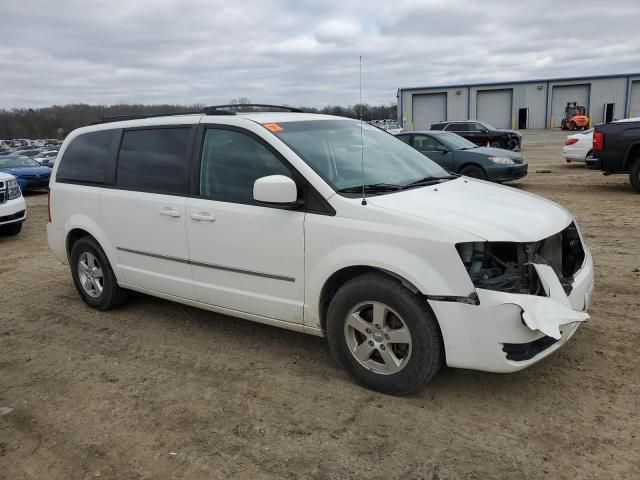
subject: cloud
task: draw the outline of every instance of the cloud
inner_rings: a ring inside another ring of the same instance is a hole
[[[70,103],[106,104],[115,102],[204,104],[223,103],[241,95],[256,101],[301,105],[352,104],[358,101],[358,56],[364,55],[364,100],[372,103],[393,103],[398,87],[454,83],[616,73],[636,71],[640,63],[640,32],[637,28],[640,6],[636,0],[613,0],[606,3],[585,0],[579,4],[547,0],[423,1],[397,0],[343,1],[246,0],[238,3],[219,0],[92,0],[27,0],[3,4],[3,27],[0,31],[0,108],[33,107]]]

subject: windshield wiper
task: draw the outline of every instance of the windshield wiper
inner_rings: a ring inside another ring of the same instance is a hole
[[[385,192],[394,191],[398,191],[405,188],[401,185],[385,183],[379,183],[375,184],[370,184],[362,186],[363,185],[342,188],[337,190],[337,192],[342,193],[361,193],[364,189],[365,193]]]
[[[459,148],[461,149],[458,150],[466,150],[478,148],[478,146],[476,145],[472,146]]]
[[[423,178],[410,183],[402,187],[404,189],[408,189],[421,186],[425,186],[433,184],[445,180],[451,180],[459,177],[459,175],[455,175],[451,175],[441,176],[432,176]]]

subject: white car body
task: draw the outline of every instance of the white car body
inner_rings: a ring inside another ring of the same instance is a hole
[[[8,199],[8,182],[16,179],[14,176],[0,171],[0,228],[2,227],[24,222],[26,218],[26,204],[23,196],[21,195],[13,199]]]
[[[48,166],[50,162],[55,160],[57,156],[58,152],[57,150],[49,150],[47,151],[43,151],[34,156],[33,159],[42,165]]]
[[[568,162],[573,161],[582,162],[584,163],[587,156],[592,152],[593,134],[594,129],[592,128],[586,131],[568,135],[566,142],[572,140],[576,140],[576,142],[569,145],[566,144],[562,149],[562,155]]]
[[[369,198],[364,206],[361,199],[340,195],[299,156],[263,124],[340,118],[322,115],[295,113],[251,113],[225,116],[192,115],[151,118],[90,126],[74,131],[65,140],[53,170],[50,187],[51,222],[47,228],[50,249],[60,261],[67,263],[69,233],[79,228],[94,237],[105,252],[121,287],[233,316],[316,335],[324,336],[322,290],[336,273],[356,267],[374,269],[400,279],[408,288],[425,296],[439,323],[448,366],[499,372],[517,371],[553,353],[575,333],[580,321],[585,320],[593,284],[593,260],[585,245],[584,262],[574,277],[570,296],[558,291],[559,280],[547,276],[542,265],[539,273],[548,295],[542,297],[476,289],[454,245],[461,242],[530,242],[542,240],[567,228],[574,220],[567,210],[543,198],[508,187],[463,177],[444,183]],[[70,142],[83,133],[108,129],[177,125],[217,124],[239,128],[264,140],[285,158],[336,212],[329,215],[188,197],[156,194],[58,182],[56,176]],[[532,342],[552,334],[558,341],[527,361],[506,359],[503,344]],[[480,304],[462,303],[476,293]]]

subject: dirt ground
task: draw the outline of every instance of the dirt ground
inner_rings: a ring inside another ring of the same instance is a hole
[[[507,375],[446,369],[420,394],[403,398],[384,396],[357,386],[333,362],[323,339],[243,321],[139,295],[118,311],[100,313],[87,308],[75,293],[67,267],[60,265],[48,251],[46,239],[46,194],[28,195],[29,217],[18,237],[0,239],[0,479],[300,478],[323,479],[378,478],[391,479],[640,478],[640,294],[640,195],[633,191],[626,176],[604,176],[575,164],[566,164],[559,153],[565,135],[561,132],[533,131],[526,133],[524,154],[530,163],[530,174],[512,186],[556,200],[575,214],[596,262],[596,286],[590,319],[563,349],[530,369]]]

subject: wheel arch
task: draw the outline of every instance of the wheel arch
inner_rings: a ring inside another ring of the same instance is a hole
[[[627,151],[625,156],[625,160],[624,167],[630,169],[635,161],[640,157],[640,141],[633,143],[627,147]]]
[[[100,227],[88,217],[83,215],[79,215],[70,217],[65,225],[65,238],[64,243],[67,260],[70,260],[70,253],[74,243],[86,236],[93,238],[98,244],[106,256],[118,280],[124,280],[117,261],[118,257],[108,238]]]
[[[463,169],[467,167],[472,166],[480,168],[484,173],[486,178],[488,176],[487,174],[487,170],[481,164],[471,160],[467,160],[459,167],[458,168],[458,173],[460,173]]]
[[[421,291],[417,286],[402,276],[396,273],[380,267],[369,265],[351,265],[353,266],[344,267],[333,273],[325,282],[322,288],[318,304],[320,325],[322,330],[326,335],[326,327],[327,313],[331,300],[340,287],[350,280],[365,273],[378,273],[392,278],[396,280],[415,295],[421,297],[427,309],[431,309],[443,350],[443,354],[446,363],[446,347],[439,320],[427,300],[427,295]]]

